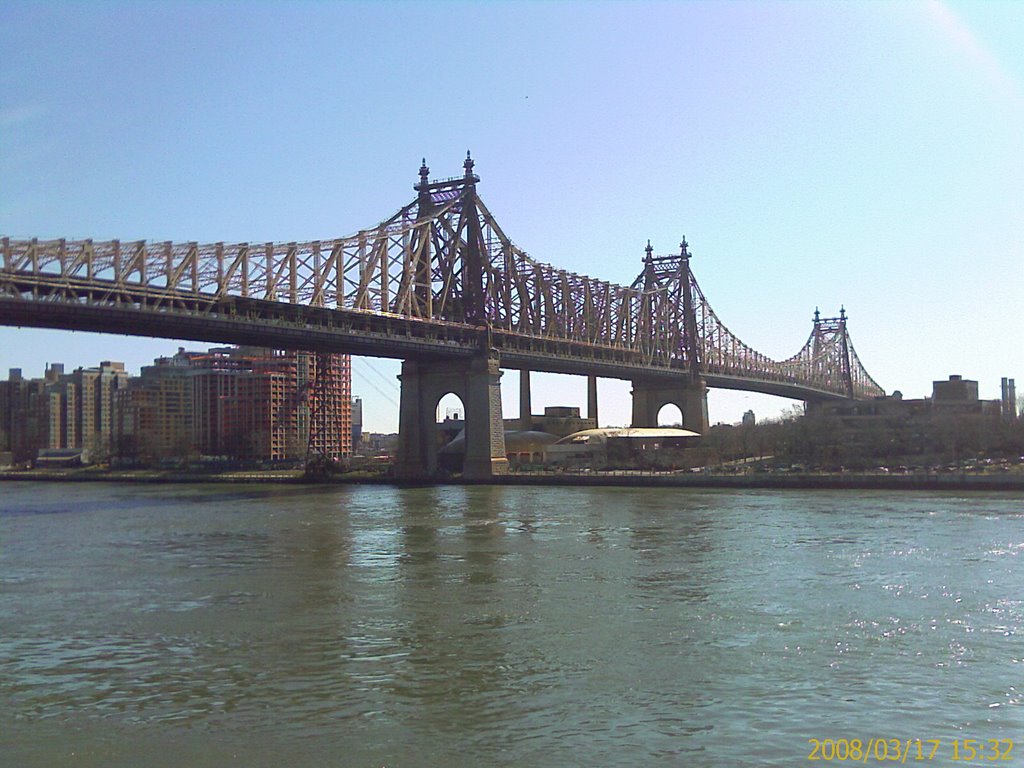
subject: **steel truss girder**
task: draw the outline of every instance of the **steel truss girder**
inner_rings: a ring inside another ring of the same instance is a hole
[[[486,345],[504,348],[509,360],[535,360],[537,370],[565,368],[551,361],[561,354],[570,368],[591,366],[632,376],[638,367],[665,371],[669,375],[701,375],[726,387],[762,382],[765,389],[812,393],[816,396],[865,398],[885,394],[860,363],[848,336],[845,317],[817,322],[805,346],[791,358],[777,362],[741,342],[717,317],[689,269],[675,271],[659,265],[669,257],[655,258],[656,278],[624,287],[537,262],[510,240],[470,183],[435,193],[424,215],[416,200],[377,226],[343,238],[302,242],[251,244],[1,239],[0,297],[7,297],[2,322],[18,323],[18,308],[27,317],[29,304],[50,304],[53,318],[61,305],[73,319],[75,308],[97,311],[121,309],[152,316],[153,335],[166,335],[158,316],[192,316],[198,323],[237,319],[240,310],[253,327],[211,340],[261,337],[257,325],[266,329],[261,344],[333,317],[320,327],[331,329],[333,341],[298,341],[308,347],[365,349],[369,337],[377,354],[404,356],[419,348],[426,354],[462,355]],[[688,344],[684,300],[692,302],[693,344]],[[359,342],[345,334],[371,333]],[[191,330],[192,338],[205,339],[211,335]],[[467,266],[471,257],[481,261],[473,270]]]

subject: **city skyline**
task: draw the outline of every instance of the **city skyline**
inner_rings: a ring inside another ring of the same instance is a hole
[[[334,5],[57,6],[13,3],[0,12],[9,65],[0,79],[0,169],[6,190],[0,202],[0,233],[13,236],[255,241],[339,237],[373,225],[408,201],[421,155],[437,176],[456,175],[467,147],[477,160],[481,195],[515,241],[539,260],[622,284],[633,281],[648,237],[658,253],[671,253],[684,234],[692,245],[694,272],[722,320],[747,344],[777,359],[794,353],[807,337],[814,308],[831,317],[845,305],[854,342],[867,369],[885,389],[919,397],[951,373],[979,381],[982,398],[996,398],[1001,376],[1021,378],[1020,243],[1024,241],[1022,54],[1016,44],[1024,16],[1013,4],[932,3],[897,5],[751,3],[655,5],[500,4]],[[0,366],[40,376],[45,362],[63,362],[70,369],[116,359],[133,371],[192,343],[0,327]],[[362,396],[367,430],[397,430],[397,361],[354,359],[354,395]],[[737,421],[748,407],[762,418],[793,404],[749,394],[711,391],[711,421]],[[586,405],[585,380],[534,374],[534,405]],[[601,380],[601,423],[628,422],[628,382]],[[228,25],[252,39],[274,39],[275,47],[239,49],[216,45]],[[425,55],[445,85],[424,86],[410,73]],[[518,415],[516,373],[504,374],[505,417]],[[146,42],[135,50],[118,42],[125,34]]]
[[[199,351],[180,348],[175,355],[158,358],[133,376],[121,362],[104,360],[93,366],[65,370],[64,364],[52,363],[40,378],[15,368],[0,383],[0,452],[15,462],[38,459],[87,463],[111,461],[150,464],[164,460],[183,461],[202,456],[241,461],[297,462],[315,455],[331,460],[350,457],[353,446],[350,362],[348,356],[276,351],[255,347],[221,346]]]

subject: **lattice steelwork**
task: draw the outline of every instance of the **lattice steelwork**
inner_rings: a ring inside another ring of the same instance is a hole
[[[477,177],[468,153],[462,177],[431,182],[425,163],[421,168],[418,198],[375,227],[344,238],[285,243],[185,243],[133,241],[2,240],[0,299],[80,306],[142,309],[148,314],[203,314],[217,311],[227,299],[245,299],[264,308],[265,324],[302,321],[271,310],[285,305],[327,309],[344,318],[373,317],[391,337],[425,328],[453,348],[486,345],[499,351],[514,350],[523,366],[533,357],[568,355],[603,363],[605,372],[617,365],[655,370],[675,369],[715,379],[778,382],[833,396],[863,398],[885,394],[862,367],[849,341],[844,311],[838,319],[816,321],[810,338],[799,354],[777,362],[745,345],[720,322],[691,273],[685,240],[678,256],[655,257],[649,248],[641,275],[628,287],[565,271],[533,259],[508,238],[476,192]]]

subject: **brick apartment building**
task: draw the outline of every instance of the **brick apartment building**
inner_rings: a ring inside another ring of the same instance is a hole
[[[19,368],[11,370],[8,381],[0,381],[0,452],[10,452],[17,463],[35,459],[41,450],[86,449],[95,461],[111,454],[145,460],[202,455],[249,461],[301,461],[311,454],[339,460],[352,454],[351,361],[347,355],[323,355],[252,348],[223,347],[201,352],[178,351],[174,356],[158,358],[137,377],[130,377],[121,363],[105,361],[98,366],[65,374],[62,365],[49,366],[43,379],[24,379]]]
[[[20,463],[35,459],[38,451],[49,444],[49,406],[46,391],[47,384],[59,374],[58,370],[48,368],[44,379],[25,379],[20,368],[10,369],[8,381],[0,381],[0,452],[10,452],[13,462]]]
[[[333,459],[347,458],[352,452],[351,409],[351,362],[347,355],[317,355],[306,352],[287,352],[250,348],[215,348],[204,355],[191,358],[196,447],[199,453],[246,460],[291,461],[306,458],[307,452]]]

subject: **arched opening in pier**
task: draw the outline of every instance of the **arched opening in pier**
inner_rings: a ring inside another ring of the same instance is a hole
[[[466,449],[465,426],[465,406],[461,398],[453,392],[448,392],[439,398],[435,414],[435,426],[438,454],[438,465],[444,471],[450,473],[461,473]]]
[[[455,421],[464,422],[465,414],[465,407],[460,397],[452,392],[448,392],[439,399],[436,410],[436,423],[441,423]]]
[[[683,423],[683,416],[682,411],[679,406],[673,403],[666,403],[658,410],[657,425],[660,427],[675,427],[682,428]]]

